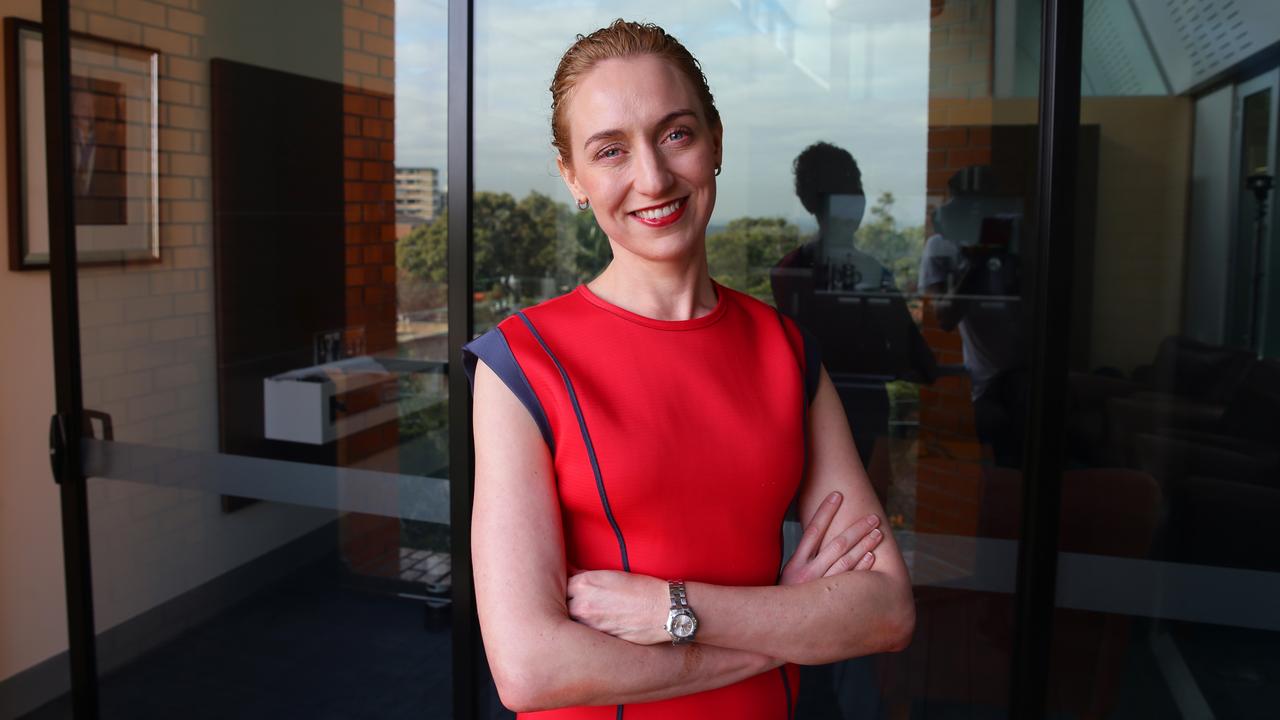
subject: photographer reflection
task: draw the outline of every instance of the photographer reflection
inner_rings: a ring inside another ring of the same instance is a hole
[[[923,293],[934,298],[933,311],[941,329],[960,332],[965,368],[971,380],[975,422],[979,441],[991,448],[997,466],[1020,468],[1027,397],[1027,370],[1025,364],[1024,326],[1020,298],[1020,262],[1018,239],[1022,207],[1019,196],[1001,193],[990,166],[973,166],[957,171],[948,181],[949,199],[933,213],[934,234],[927,240],[921,260],[919,285]]]
[[[867,205],[860,170],[851,153],[827,142],[818,142],[805,149],[794,161],[795,191],[805,209],[814,215],[818,225],[817,237],[783,257],[771,271],[771,285],[777,308],[791,316],[818,339],[823,361],[843,403],[862,462],[870,470],[876,441],[887,433],[891,406],[885,383],[900,379],[931,383],[936,373],[936,364],[893,280],[893,275],[879,260],[857,247],[857,234]],[[872,477],[872,481],[883,499],[885,478]]]
[[[769,272],[775,305],[817,338],[822,359],[844,407],[861,460],[881,501],[885,503],[892,478],[888,438],[891,403],[886,383],[896,380],[933,382],[937,365],[894,281],[892,273],[877,258],[858,247],[858,232],[867,206],[860,170],[850,152],[823,141],[807,147],[794,161],[795,190],[804,208],[815,216],[818,226],[815,238],[786,255]],[[877,717],[883,713],[872,657],[864,657],[828,665],[803,667],[796,716],[813,719]]]

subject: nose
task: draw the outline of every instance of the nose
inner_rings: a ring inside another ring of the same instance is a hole
[[[651,196],[661,196],[672,185],[673,177],[667,166],[667,160],[659,150],[651,146],[646,146],[635,153],[635,174],[633,182],[636,190],[643,194]]]

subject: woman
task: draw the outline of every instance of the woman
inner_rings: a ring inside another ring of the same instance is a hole
[[[590,207],[613,247],[613,260],[598,278],[509,318],[465,348],[473,382],[476,471],[472,548],[479,615],[489,661],[503,703],[518,712],[557,709],[551,717],[788,718],[797,689],[794,663],[819,663],[906,647],[915,621],[909,579],[893,538],[876,527],[883,513],[860,465],[838,397],[799,328],[762,302],[717,284],[708,275],[704,241],[721,163],[721,123],[704,76],[687,50],[657,26],[618,22],[578,40],[563,57],[553,79],[552,131],[562,177],[581,208]],[[809,524],[794,557],[779,575],[782,520],[793,498]]]

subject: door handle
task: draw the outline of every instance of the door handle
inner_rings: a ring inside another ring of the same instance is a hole
[[[102,427],[102,439],[106,441],[114,441],[113,425],[111,416],[105,412],[85,408],[82,410],[84,421],[84,436],[91,439],[96,439],[97,435],[95,431],[94,420],[98,421]]]

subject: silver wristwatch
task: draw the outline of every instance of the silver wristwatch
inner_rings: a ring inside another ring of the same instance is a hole
[[[672,639],[672,645],[678,645],[693,642],[698,624],[697,619],[689,605],[683,580],[673,580],[668,583],[671,603],[665,628]]]

